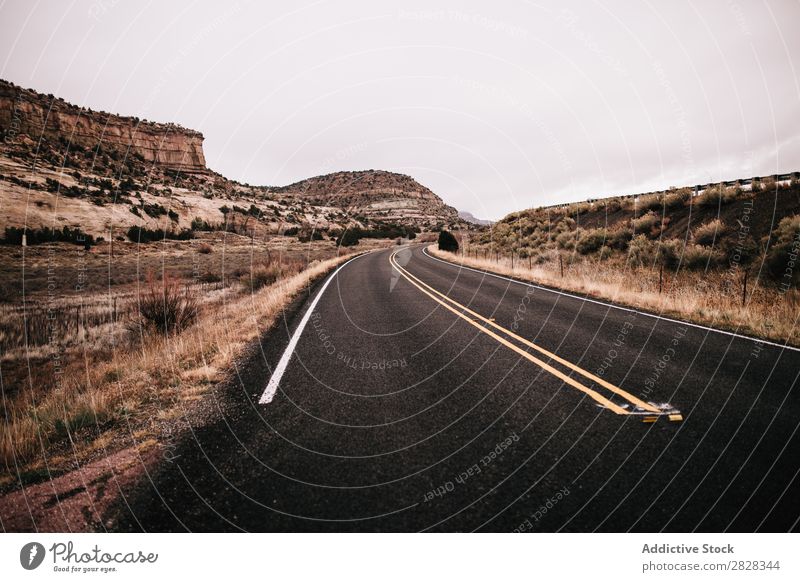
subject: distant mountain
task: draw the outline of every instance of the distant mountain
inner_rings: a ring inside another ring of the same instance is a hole
[[[221,219],[220,208],[226,209],[225,200],[238,201],[265,222],[267,216],[274,232],[313,224],[320,228],[339,228],[354,222],[366,227],[369,222],[394,223],[426,229],[467,227],[454,208],[445,204],[436,194],[407,175],[378,170],[342,172],[319,176],[281,187],[253,186],[225,178],[207,168],[203,150],[203,134],[172,123],[159,123],[87,109],[0,79],[0,192],[10,201],[10,188],[23,191],[27,169],[37,168],[30,187],[73,200],[77,216],[70,216],[70,205],[59,204],[65,224],[95,225],[96,231],[115,222],[118,228],[164,221],[167,212],[153,216],[140,212],[141,200],[128,196],[141,193],[159,195],[161,191],[179,193],[184,209],[178,207],[174,227],[181,227],[196,216],[212,222]],[[41,218],[36,213],[30,217],[22,213],[5,219],[4,226]],[[120,204],[133,206],[129,212],[113,213]],[[45,195],[38,208],[49,208],[51,201]],[[43,214],[40,221],[53,220]]]
[[[488,226],[492,224],[492,221],[477,218],[469,212],[465,211],[459,211],[458,216],[463,220],[469,223],[481,226]]]
[[[340,207],[352,215],[380,221],[415,225],[424,227],[449,226],[459,223],[459,215],[456,209],[447,205],[429,189],[407,175],[379,170],[339,172],[311,178],[280,188],[269,188],[270,192],[279,193],[301,199],[313,205]]]

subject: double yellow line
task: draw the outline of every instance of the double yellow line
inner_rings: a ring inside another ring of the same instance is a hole
[[[632,414],[597,391],[584,385],[511,341],[512,340],[539,353],[628,401],[640,410],[657,415],[662,414],[662,410],[568,361],[501,326],[492,320],[481,315],[431,287],[403,268],[397,261],[395,257],[399,250],[390,255],[390,264],[402,276],[426,295],[479,330],[561,380],[565,383],[581,391],[603,406],[620,415]],[[482,324],[490,326],[506,337],[502,337]],[[671,421],[679,418],[670,418]]]

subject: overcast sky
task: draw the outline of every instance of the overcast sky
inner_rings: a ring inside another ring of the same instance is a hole
[[[0,77],[93,108],[160,121],[173,121],[203,132],[208,166],[229,177],[256,184],[281,185],[330,171],[378,168],[411,174],[455,207],[492,220],[525,207],[725,179],[800,170],[800,64],[800,2],[733,0],[694,2],[566,2],[362,1],[185,3],[99,0],[87,2],[17,1],[0,3]]]

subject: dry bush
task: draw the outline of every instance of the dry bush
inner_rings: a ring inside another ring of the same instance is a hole
[[[242,276],[240,280],[248,287],[251,292],[256,291],[275,282],[280,278],[281,274],[280,266],[274,263],[267,264],[255,267],[248,273]]]
[[[213,250],[210,244],[206,243],[201,243],[197,248],[198,253],[203,254],[208,254],[212,253]]]
[[[641,211],[662,211],[664,204],[664,197],[660,194],[652,194],[650,195],[642,196],[640,197],[637,205]]]
[[[608,232],[604,229],[579,230],[576,246],[577,252],[584,255],[596,252],[598,250],[605,244],[608,238]]]
[[[699,226],[694,230],[693,237],[695,242],[700,245],[706,246],[713,245],[720,237],[724,235],[726,227],[723,221],[719,219],[715,219]]]
[[[186,285],[182,291],[180,282],[165,275],[162,281],[157,281],[151,272],[147,278],[147,287],[145,292],[139,296],[138,301],[139,328],[154,330],[163,335],[180,332],[192,324],[196,320],[198,313],[198,302],[194,295]]]
[[[666,195],[665,204],[666,209],[674,209],[685,205],[692,197],[692,190],[689,188],[680,188],[671,191]]]
[[[718,184],[707,188],[701,195],[696,198],[696,203],[702,207],[717,207],[722,204],[726,204],[734,201],[740,198],[741,190],[738,186],[727,187],[722,184]]]
[[[648,213],[631,220],[631,224],[634,232],[650,234],[654,228],[658,227],[661,223],[661,218],[656,212],[648,212]]]

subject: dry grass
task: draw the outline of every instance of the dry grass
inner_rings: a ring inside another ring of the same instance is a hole
[[[109,441],[108,435],[136,432],[141,436],[151,420],[177,417],[182,402],[197,398],[222,377],[246,346],[271,326],[282,309],[313,280],[340,264],[352,255],[345,255],[312,263],[299,273],[282,272],[279,279],[256,290],[229,294],[212,309],[208,308],[201,311],[196,322],[180,333],[168,335],[148,334],[143,341],[125,348],[113,348],[108,359],[86,351],[84,362],[64,370],[57,376],[50,375],[47,383],[34,383],[3,400],[5,418],[0,427],[0,457],[9,472],[4,484],[11,482],[11,467],[24,467],[34,471],[46,466],[51,470],[58,446],[70,446],[70,455],[78,457]]]
[[[621,261],[589,259],[564,261],[564,277],[560,277],[560,269],[557,255],[547,264],[531,264],[525,260],[516,259],[512,270],[510,259],[501,258],[497,260],[467,257],[441,251],[434,244],[427,248],[432,255],[455,263],[597,298],[682,320],[800,346],[800,292],[796,289],[789,289],[782,293],[778,288],[758,285],[750,280],[746,305],[742,306],[742,281],[740,272],[719,271],[706,273],[681,270],[677,272],[665,270],[663,289],[659,294],[659,272],[649,267],[631,266]]]

